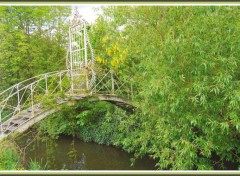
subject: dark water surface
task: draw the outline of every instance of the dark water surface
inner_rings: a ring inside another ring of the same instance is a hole
[[[33,141],[34,135],[25,135],[18,139],[18,144],[23,150],[25,147],[25,159],[27,162],[31,160],[39,162],[44,169],[55,170],[59,170],[63,169],[70,170],[156,170],[154,161],[147,157],[137,160],[134,166],[131,166],[131,162],[130,160],[134,156],[120,149],[113,147],[104,145],[100,145],[95,143],[89,143],[83,142],[78,139],[74,139],[68,136],[62,136],[56,140],[52,140],[48,139],[44,142],[37,140]]]

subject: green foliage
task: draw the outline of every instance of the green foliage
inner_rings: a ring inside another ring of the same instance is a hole
[[[111,130],[115,129],[117,124],[114,126],[109,125],[110,121],[110,111],[113,112],[114,107],[105,102],[94,102],[82,101],[73,106],[66,106],[66,105],[62,107],[61,111],[58,112],[50,116],[44,120],[39,123],[39,131],[43,134],[47,133],[49,135],[53,138],[58,138],[60,134],[71,135],[76,135],[86,141],[93,141],[104,144],[112,144],[111,140],[109,137],[110,133],[115,133]],[[105,121],[105,117],[109,120]]]
[[[82,126],[80,127],[80,131],[78,136],[83,140],[87,142],[96,142],[100,144],[113,145],[115,142],[121,140],[117,137],[121,137],[119,135],[119,119],[125,116],[126,118],[126,115],[122,109],[117,108],[112,105],[103,103],[104,102],[98,102],[99,105],[105,105],[105,109],[107,109],[107,111],[101,116],[99,115],[94,117],[97,118],[95,122],[89,125]]]
[[[125,111],[111,104],[104,102],[99,101],[95,102],[90,102],[86,100],[78,103],[73,106],[63,106],[62,110],[48,117],[39,123],[38,127],[40,134],[47,134],[53,138],[58,138],[61,134],[69,135],[73,135],[78,137],[86,142],[95,142],[100,144],[113,145],[120,147],[130,152],[134,152],[133,146],[135,139],[136,135],[142,130],[138,128],[138,124],[140,120],[134,121],[136,120],[134,115],[130,115]],[[138,141],[137,141],[135,146],[139,146]]]
[[[42,170],[41,165],[36,161],[31,160],[29,164],[29,170]]]
[[[110,6],[102,9],[103,13],[89,31],[96,54],[97,67],[114,70],[120,73],[121,78],[132,76],[134,95],[134,103],[138,106],[138,110],[135,114],[129,115],[125,111],[103,102],[90,102],[84,101],[72,106],[63,106],[63,110],[47,118],[39,123],[39,131],[56,139],[61,134],[77,136],[86,141],[93,141],[101,144],[116,145],[130,152],[134,152],[136,157],[150,155],[157,160],[159,169],[178,169],[185,170],[194,169],[203,170],[215,168],[215,162],[233,162],[239,164],[240,144],[239,140],[240,124],[240,80],[239,59],[240,51],[239,42],[240,38],[239,7],[197,7],[121,6],[115,7]],[[1,49],[0,58],[0,73],[1,89],[28,77],[51,70],[58,70],[62,68],[65,56],[63,46],[65,42],[66,26],[63,19],[69,14],[70,9],[63,7],[51,7],[47,8],[39,7],[0,7],[0,16],[2,22],[0,26]],[[33,24],[38,28],[30,32]],[[49,30],[57,30],[50,36]],[[48,30],[44,31],[45,26]]]
[[[74,135],[77,123],[77,121],[75,118],[76,114],[75,116],[74,108],[76,107],[69,107],[65,105],[65,107],[63,104],[61,111],[54,114],[50,116],[45,120],[44,121],[40,121],[39,125],[39,129],[40,133],[44,134],[46,133],[53,138],[58,138],[60,134],[73,135]]]
[[[62,110],[50,116],[46,119],[45,120],[40,122],[39,125],[39,129],[40,133],[44,134],[46,133],[52,137],[53,138],[58,138],[60,134],[70,135],[74,135],[74,136],[78,133],[82,126],[87,126],[96,125],[95,122],[105,114],[107,110],[105,107],[106,107],[106,103],[103,102],[99,103],[94,102],[90,102],[86,101],[82,101],[72,106],[64,105],[62,105],[61,109]]]
[[[1,146],[0,157],[0,170],[18,170],[22,169],[21,160],[21,158],[15,147],[13,145],[7,144],[8,145],[3,145]]]
[[[155,158],[159,160],[158,165],[160,169],[213,169],[214,152],[217,156],[219,161],[229,161],[239,163],[239,140],[239,127],[240,105],[239,96],[240,74],[238,57],[240,49],[238,44],[239,38],[239,7],[168,7],[121,6],[103,8],[103,14],[93,28],[93,33],[98,34],[94,40],[97,45],[104,46],[100,39],[106,37],[108,31],[113,40],[108,40],[108,46],[114,46],[116,40],[122,48],[119,52],[127,50],[126,64],[122,66],[123,74],[133,73],[135,100],[141,111],[130,118],[134,127],[123,141],[124,145],[131,151],[135,151],[137,156],[149,153]],[[107,51],[99,48],[98,56],[108,55]],[[119,26],[124,26],[122,30],[118,30]]]
[[[67,25],[66,18],[70,15],[71,9],[70,7],[58,6],[36,6],[32,7],[28,6],[2,6],[0,9],[0,17],[1,21],[0,30],[0,36],[1,42],[0,47],[1,51],[0,56],[0,90],[7,88],[11,85],[33,76],[52,71],[64,69],[65,61],[65,45],[67,37]]]

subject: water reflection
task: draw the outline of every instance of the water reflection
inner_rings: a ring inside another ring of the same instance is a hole
[[[40,140],[36,140],[30,145],[26,151],[26,161],[34,160],[39,162],[42,166],[46,165],[45,169],[54,170],[59,170],[63,169],[70,170],[155,170],[156,168],[154,167],[155,163],[154,161],[148,158],[137,160],[135,165],[131,167],[130,159],[134,156],[117,148],[103,145],[99,145],[94,143],[86,143],[81,141],[77,139],[72,139],[71,137],[63,136],[56,140],[51,139],[46,137],[44,141]],[[18,144],[23,147],[32,139],[27,136],[23,137],[18,140]]]
[[[77,159],[73,161],[72,168],[72,169],[83,170],[88,170],[86,166],[86,157],[84,153],[81,154],[81,155],[77,157]]]
[[[78,152],[75,147],[75,140],[73,139],[71,144],[70,147],[70,151],[67,153],[69,161],[71,161],[69,162],[73,164],[70,164],[71,168],[72,169],[83,170],[87,170],[86,165],[86,157],[84,153],[81,153],[79,156]]]

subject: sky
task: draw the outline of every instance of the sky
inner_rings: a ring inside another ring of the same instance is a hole
[[[74,11],[77,6],[78,10],[78,11],[81,16],[82,14],[82,16],[86,21],[90,23],[94,23],[94,22],[97,18],[98,17],[98,13],[101,13],[101,11],[96,12],[95,8],[98,8],[102,6],[103,5],[78,5],[76,6],[72,6],[73,10]]]

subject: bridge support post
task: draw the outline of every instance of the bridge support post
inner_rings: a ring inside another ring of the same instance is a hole
[[[88,70],[86,70],[86,89],[89,90],[89,81],[88,74]]]
[[[112,90],[112,94],[114,94],[115,88],[114,89],[114,84],[113,71],[110,71],[111,77]]]
[[[70,93],[73,94],[74,85],[73,84],[73,80],[74,82],[73,77],[73,70],[70,70],[70,78],[71,80],[70,85],[71,83]]]
[[[33,105],[34,107],[34,102],[33,97],[34,99],[33,94],[33,84],[30,85],[31,95],[31,110],[32,116],[34,116],[34,112]]]
[[[89,75],[88,70],[88,58],[87,43],[87,36],[86,25],[84,22],[83,31],[84,35],[83,33],[84,37],[84,58],[85,62],[86,76],[86,89],[89,90],[89,84],[88,73]]]
[[[84,57],[85,61],[85,67],[87,70],[88,66],[88,59],[87,46],[87,38],[86,34],[87,36],[86,25],[84,22],[84,28],[83,26],[84,30],[83,28],[84,32],[83,30],[84,34],[84,53],[85,51],[84,55],[85,53],[85,59]]]
[[[19,113],[21,108],[20,105],[20,97],[19,88],[19,84],[16,85],[17,93],[17,98],[18,100],[17,109]]]

